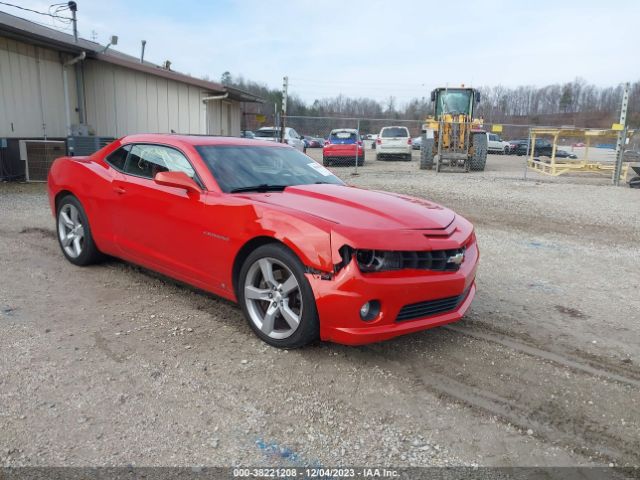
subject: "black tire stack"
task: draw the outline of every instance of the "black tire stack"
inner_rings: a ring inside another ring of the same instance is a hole
[[[425,169],[429,170],[433,168],[434,160],[434,149],[435,145],[434,138],[427,138],[426,134],[422,134],[422,142],[420,150],[420,169]]]

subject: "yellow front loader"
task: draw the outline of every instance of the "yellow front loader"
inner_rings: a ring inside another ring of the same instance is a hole
[[[431,92],[431,99],[434,104],[434,116],[428,117],[423,127],[420,169],[432,169],[435,164],[436,171],[440,171],[443,167],[452,167],[466,171],[481,171],[485,169],[487,154],[487,134],[482,128],[482,120],[474,118],[475,107],[480,100],[480,92],[474,89],[461,87],[457,88],[438,88]]]

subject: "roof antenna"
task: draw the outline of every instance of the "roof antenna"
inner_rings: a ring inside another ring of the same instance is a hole
[[[142,40],[141,43],[141,50],[140,63],[144,63],[144,56],[145,52],[146,40]]]

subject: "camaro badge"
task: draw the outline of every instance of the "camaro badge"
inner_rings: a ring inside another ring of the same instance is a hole
[[[460,265],[462,262],[464,258],[464,254],[465,253],[461,252],[449,257],[447,261],[447,263],[451,263],[453,264]]]

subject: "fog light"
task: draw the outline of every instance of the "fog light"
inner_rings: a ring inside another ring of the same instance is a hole
[[[375,319],[379,315],[380,311],[380,302],[376,300],[372,300],[363,304],[360,310],[360,315],[363,321],[371,321]]]

